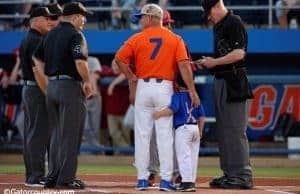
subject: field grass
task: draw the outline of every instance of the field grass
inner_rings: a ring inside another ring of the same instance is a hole
[[[130,165],[80,165],[78,169],[79,174],[109,174],[130,175],[135,175],[136,171],[134,167]],[[254,177],[278,177],[295,178],[300,179],[300,168],[285,167],[280,168],[278,167],[274,168],[264,167],[258,167],[254,169]],[[24,170],[25,170],[23,165],[0,165],[0,174],[24,174]],[[198,176],[216,176],[221,175],[220,169],[211,167],[198,168]]]

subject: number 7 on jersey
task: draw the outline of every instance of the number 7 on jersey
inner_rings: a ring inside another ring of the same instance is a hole
[[[150,59],[153,60],[155,59],[161,47],[162,43],[162,38],[151,38],[149,39],[150,43],[154,43],[155,45],[155,46],[152,52]]]

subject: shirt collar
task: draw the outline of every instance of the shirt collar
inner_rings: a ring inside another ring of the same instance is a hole
[[[228,16],[233,14],[234,13],[230,10],[228,10],[228,12],[226,14],[216,25],[222,24],[228,17]]]
[[[68,26],[74,28],[76,28],[69,22],[62,21],[61,20],[60,25],[64,26]]]

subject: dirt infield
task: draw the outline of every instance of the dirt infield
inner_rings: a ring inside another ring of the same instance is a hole
[[[300,193],[300,179],[274,178],[256,178],[254,182],[255,186],[254,190],[232,190],[210,189],[208,185],[208,181],[212,178],[210,177],[198,177],[197,182],[197,193],[214,194],[233,194],[237,193],[254,194],[266,194],[277,193],[285,194]],[[92,193],[115,194],[132,194],[136,193],[139,194],[146,193],[150,194],[165,193],[158,190],[158,188],[152,188],[147,191],[137,191],[134,189],[136,178],[135,176],[107,175],[81,175],[80,178],[86,182],[87,188],[83,190],[76,190],[75,193]],[[9,194],[16,193],[20,194],[35,193],[31,190],[39,190],[41,189],[29,187],[24,186],[24,179],[23,175],[0,175],[0,193]],[[50,191],[55,191],[51,193],[59,193],[58,190],[47,190]],[[44,194],[48,192],[44,190]],[[39,192],[35,192],[36,194]]]

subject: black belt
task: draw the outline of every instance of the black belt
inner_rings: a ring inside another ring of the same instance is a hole
[[[176,129],[184,125],[197,125],[197,123],[189,122],[190,123],[186,123],[180,124],[175,126],[175,130]]]
[[[56,75],[52,76],[49,76],[49,80],[74,80],[71,76],[67,75]]]
[[[225,77],[225,74],[221,72],[216,72],[215,71],[214,76],[216,79],[221,79]]]
[[[236,74],[236,72],[242,70],[246,70],[246,68],[244,67],[233,67],[232,69],[228,70],[221,71],[217,71],[213,72],[214,77],[217,79],[221,79],[227,77],[225,76],[229,76],[233,74]]]
[[[155,78],[143,78],[144,82],[150,82],[151,79],[154,79],[156,83],[160,83],[164,80],[163,79]]]

